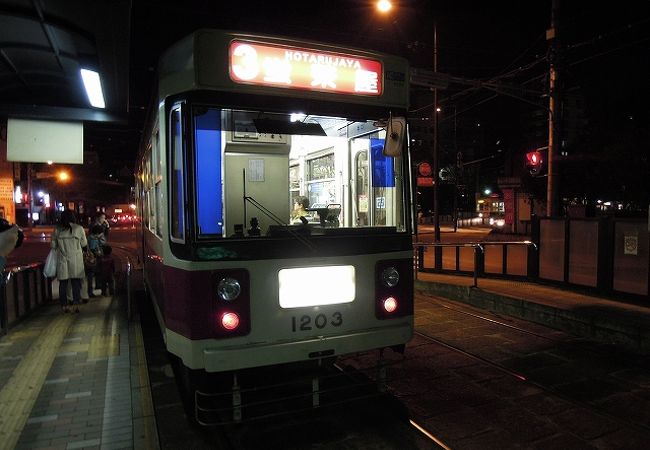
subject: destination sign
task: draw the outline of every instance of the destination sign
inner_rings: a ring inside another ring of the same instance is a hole
[[[323,52],[318,50],[256,43],[238,40],[233,40],[230,45],[229,58],[230,79],[237,83],[345,94],[379,96],[382,92],[382,65],[380,61],[357,57],[352,55]]]

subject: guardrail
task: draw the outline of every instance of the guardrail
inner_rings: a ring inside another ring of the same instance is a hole
[[[474,287],[478,287],[478,278],[484,276],[535,277],[538,270],[537,245],[531,241],[495,241],[493,242],[467,243],[430,243],[418,242],[414,244],[416,279],[418,272],[431,272],[453,274],[472,275],[474,279]]]
[[[129,257],[126,257],[126,264],[125,283],[127,306],[127,317],[129,321],[132,319],[132,265],[131,261]]]
[[[7,269],[0,274],[0,309],[0,335],[6,335],[9,329],[32,312],[39,306],[53,300],[51,282],[43,274],[43,263],[39,263]]]

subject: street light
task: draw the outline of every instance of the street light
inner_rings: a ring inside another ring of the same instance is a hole
[[[376,6],[378,10],[382,13],[386,13],[392,9],[392,5],[390,1],[388,0],[381,0],[377,2]]]
[[[70,177],[69,173],[63,170],[60,170],[56,175],[57,179],[62,182],[66,182],[69,181]]]

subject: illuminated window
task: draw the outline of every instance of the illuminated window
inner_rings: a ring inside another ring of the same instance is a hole
[[[184,174],[183,141],[181,106],[177,105],[173,109],[171,113],[170,123],[171,139],[171,153],[172,161],[170,202],[171,214],[171,234],[172,240],[179,242],[184,242],[185,233],[184,208]]]

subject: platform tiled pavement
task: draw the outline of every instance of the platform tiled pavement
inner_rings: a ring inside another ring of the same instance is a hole
[[[50,305],[39,310],[0,339],[0,449],[76,449],[80,448],[109,449],[157,448],[158,444],[142,338],[137,320],[128,322],[125,310],[117,297],[96,297],[83,306],[79,314],[63,313],[58,305]]]

